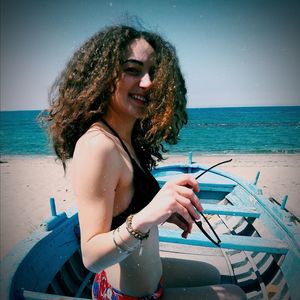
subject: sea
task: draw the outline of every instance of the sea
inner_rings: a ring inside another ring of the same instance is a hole
[[[164,145],[169,154],[180,154],[185,155],[189,152],[208,155],[214,154],[218,155],[234,153],[239,154],[277,154],[281,153],[288,154],[300,153],[300,106],[282,106],[278,107],[258,107],[192,108],[188,108],[188,124],[184,126],[180,133],[180,141],[175,145]],[[16,156],[27,156],[54,155],[53,148],[45,130],[40,125],[36,118],[40,112],[36,110],[32,111],[0,111],[0,153],[2,156],[11,155]]]

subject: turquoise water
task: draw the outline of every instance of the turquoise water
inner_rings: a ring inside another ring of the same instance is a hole
[[[300,153],[300,106],[294,107],[263,107],[231,108],[206,108],[188,109],[189,121],[186,127],[182,129],[180,136],[181,140],[177,145],[171,146],[167,146],[171,154],[185,154],[190,151],[206,154],[246,153]],[[3,155],[54,155],[53,150],[49,143],[45,132],[41,129],[36,120],[39,111],[10,111],[8,112],[0,112],[0,153]]]

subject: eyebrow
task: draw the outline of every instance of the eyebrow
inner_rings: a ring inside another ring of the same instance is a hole
[[[125,60],[123,64],[130,63],[135,63],[141,66],[145,65],[144,64],[144,63],[138,60],[132,59],[127,59],[129,60]]]

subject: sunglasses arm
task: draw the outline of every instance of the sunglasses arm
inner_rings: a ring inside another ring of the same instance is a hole
[[[195,218],[194,220],[195,222],[198,227],[205,236],[214,244],[218,247],[220,247],[221,240],[220,239],[214,230],[209,222],[207,222],[207,223],[217,239],[217,242],[211,238],[209,234],[205,231],[202,225],[202,223],[200,219],[196,220]],[[203,214],[200,212],[201,215],[205,218]]]

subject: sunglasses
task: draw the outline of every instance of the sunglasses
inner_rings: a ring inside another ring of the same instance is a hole
[[[198,219],[193,218],[193,219],[195,223],[204,235],[214,244],[218,247],[220,247],[221,241],[219,237],[208,220],[202,212],[199,212],[201,216],[205,221],[208,225],[214,235],[214,238],[212,237],[204,230],[201,219],[200,218]],[[224,164],[232,161],[232,159],[224,161],[223,161],[214,165],[207,169],[201,172],[200,174],[195,176],[195,180],[199,178],[212,169],[222,164]]]

